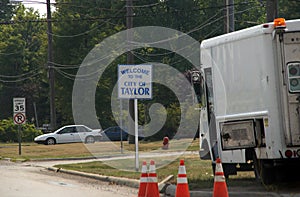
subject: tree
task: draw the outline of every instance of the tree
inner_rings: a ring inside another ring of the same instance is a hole
[[[72,92],[73,84],[78,68],[85,57],[94,46],[99,43],[105,38],[110,35],[124,29],[124,3],[116,0],[110,1],[101,0],[85,2],[77,0],[71,0],[67,2],[59,0],[56,1],[57,10],[54,14],[54,19],[59,22],[54,23],[53,35],[54,41],[54,57],[56,73],[56,86],[57,100],[58,124],[62,124],[73,123],[72,114]],[[110,94],[101,94],[101,104],[99,100],[97,106],[100,111],[99,116],[102,116],[103,112],[106,119],[112,119],[112,114],[108,115],[104,109],[110,101]],[[116,80],[117,75],[112,75],[108,74],[109,77],[99,82],[99,91],[109,88],[111,91],[111,86],[110,82]]]
[[[54,14],[54,55],[56,75],[57,104],[60,124],[72,123],[72,87],[77,70],[84,58],[93,47],[107,37],[113,34],[125,29],[125,21],[126,17],[125,8],[125,2],[115,1],[106,1],[98,0],[96,1],[82,2],[78,0],[71,0],[67,1],[57,0],[57,10]],[[222,34],[223,32],[223,25],[225,4],[223,0],[214,1],[188,0],[161,1],[159,0],[141,0],[135,2],[133,7],[134,13],[134,27],[143,26],[160,26],[172,28],[188,34],[199,41],[206,38]],[[96,99],[96,108],[98,117],[101,121],[102,126],[105,128],[116,124],[112,114],[110,106],[112,90],[117,81],[117,65],[126,63],[126,56],[121,56],[112,63],[105,71],[97,86]],[[173,52],[162,49],[152,48],[147,48],[138,49],[133,51],[135,58],[135,64],[147,62],[160,62],[172,66],[181,72],[184,72],[194,67],[186,59]],[[178,111],[179,106],[177,98],[168,88],[158,84],[153,84],[153,101],[140,101],[140,103],[150,104],[163,101],[163,104],[169,112]],[[245,3],[241,0],[236,2],[238,16],[240,20],[238,28],[250,26],[245,20],[246,17],[252,16],[251,20],[259,19],[261,12],[256,12],[252,9],[247,8]],[[164,126],[170,130],[176,130],[176,126],[174,117],[168,116],[168,123]],[[250,2],[257,7],[254,8],[260,8],[260,4],[253,0]]]
[[[278,15],[280,17],[282,17],[288,20],[289,19],[300,19],[300,15],[299,11],[300,7],[300,3],[299,0],[292,0],[286,1],[282,0],[278,0],[278,5],[279,3],[278,10],[279,8]]]
[[[14,5],[10,3],[10,0],[1,0],[0,5],[0,23],[6,23],[12,18],[14,11],[14,7],[15,7]]]
[[[6,103],[6,105],[2,105],[0,118],[12,117],[12,97],[26,97],[27,105],[27,119],[30,120],[34,117],[33,103],[36,103],[39,112],[44,112],[45,106],[47,99],[47,94],[45,94],[45,90],[47,87],[46,80],[46,76],[44,64],[45,64],[46,34],[45,24],[32,22],[39,20],[39,14],[31,9],[26,10],[24,6],[20,4],[16,9],[12,20],[12,24],[2,26],[0,33],[0,61],[1,65],[0,70],[1,75],[0,80],[1,87],[0,98],[0,103]]]

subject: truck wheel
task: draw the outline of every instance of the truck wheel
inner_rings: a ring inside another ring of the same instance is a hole
[[[257,180],[262,182],[262,183],[267,185],[271,184],[275,182],[276,174],[277,173],[272,165],[271,161],[266,160],[254,159],[254,168],[256,179]]]

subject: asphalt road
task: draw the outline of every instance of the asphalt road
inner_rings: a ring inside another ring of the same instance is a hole
[[[137,189],[116,185],[110,185],[110,183],[76,176],[53,172],[51,172],[43,168],[37,167],[33,167],[30,165],[0,160],[0,196],[3,197],[50,197],[61,197],[59,196],[68,197],[80,197],[84,196],[89,197],[109,197],[132,196],[136,196],[138,191]]]

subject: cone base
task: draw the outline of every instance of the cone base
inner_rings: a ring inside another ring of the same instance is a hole
[[[138,195],[138,197],[145,197],[146,195],[146,193],[147,183],[140,183]]]
[[[147,185],[145,197],[158,197],[160,196],[158,188],[158,184],[156,183],[148,183]]]
[[[225,182],[218,182],[214,184],[213,195],[213,197],[227,197],[229,196],[228,193],[227,187]]]
[[[189,189],[187,184],[178,184],[176,188],[176,190],[175,197],[190,197],[190,194]]]

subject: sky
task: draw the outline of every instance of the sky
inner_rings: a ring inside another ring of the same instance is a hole
[[[22,4],[23,3],[25,7],[32,7],[36,10],[38,10],[41,16],[45,15],[46,17],[46,9],[47,11],[46,6],[47,8],[46,4],[46,0],[22,0]],[[50,0],[51,3],[55,3],[55,0]]]

